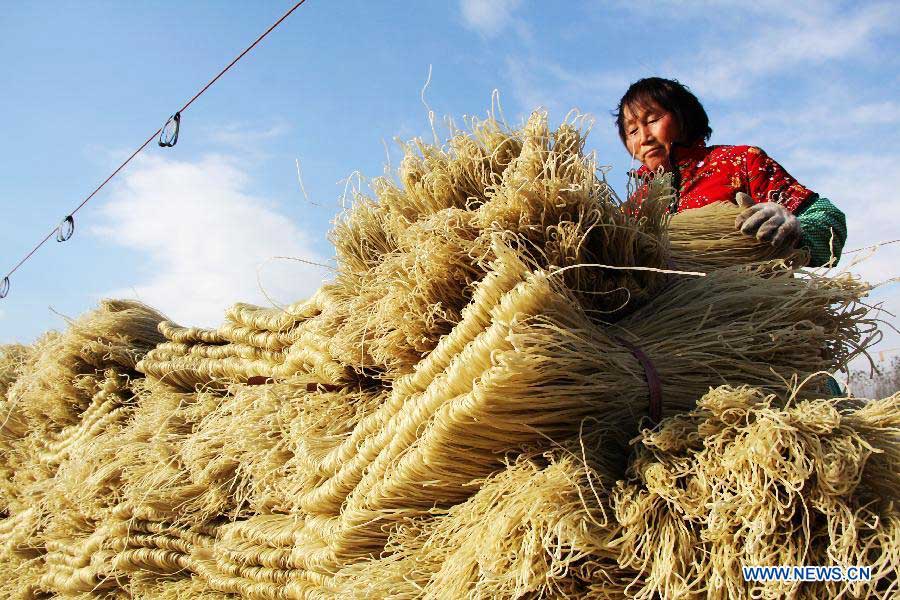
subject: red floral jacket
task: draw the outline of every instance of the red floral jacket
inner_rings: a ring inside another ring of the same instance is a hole
[[[679,189],[677,211],[696,208],[718,201],[733,200],[737,191],[748,193],[756,203],[770,201],[779,202],[795,213],[815,194],[795,180],[785,169],[758,147],[721,145],[707,146],[702,142],[691,147],[674,148],[674,164],[677,176],[676,182]],[[643,182],[653,174],[644,165],[635,174]],[[638,199],[642,195],[638,189]]]

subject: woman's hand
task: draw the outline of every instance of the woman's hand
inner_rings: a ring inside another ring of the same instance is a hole
[[[781,247],[796,244],[800,237],[801,229],[800,222],[794,214],[782,205],[774,202],[754,203],[749,195],[738,191],[736,198],[738,205],[746,209],[736,218],[735,227],[747,236],[754,236],[761,241],[767,241],[776,247]]]

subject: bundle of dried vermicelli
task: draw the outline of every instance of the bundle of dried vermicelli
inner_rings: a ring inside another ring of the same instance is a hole
[[[610,474],[618,471],[618,465],[603,464],[611,456],[602,444],[602,432],[595,422],[585,422],[587,434],[575,441],[539,454],[524,454],[503,470],[478,483],[479,489],[469,500],[444,510],[434,510],[430,516],[411,520],[394,529],[381,556],[340,568],[328,586],[338,597],[355,598],[385,597],[400,599],[486,598],[622,598],[635,573],[617,566],[615,551],[609,545],[612,533],[606,491],[611,483]]]
[[[361,371],[374,367],[392,373],[406,373],[459,318],[459,313],[471,297],[469,286],[483,275],[470,251],[478,231],[471,223],[475,214],[468,208],[471,198],[483,196],[488,185],[505,169],[521,145],[514,135],[502,133],[494,120],[475,124],[472,134],[458,134],[451,140],[448,152],[424,143],[410,143],[399,175],[407,189],[401,189],[383,177],[374,182],[378,203],[360,196],[352,209],[338,221],[331,236],[338,253],[338,278],[307,304],[317,310],[306,310],[295,304],[282,312],[238,305],[228,313],[225,325],[217,330],[201,332],[170,327],[166,334],[171,343],[156,350],[140,366],[145,373],[185,389],[217,379],[243,380],[257,376],[283,378],[308,372],[315,381],[337,385],[350,380],[342,365],[349,364]]]
[[[190,555],[195,545],[202,545],[215,531],[198,523],[215,490],[207,490],[184,481],[186,475],[159,451],[177,445],[179,431],[186,436],[195,422],[212,407],[197,409],[204,401],[171,392],[171,388],[156,384],[152,400],[143,385],[134,385],[139,405],[128,422],[110,423],[96,438],[79,440],[61,460],[44,493],[42,503],[48,513],[39,536],[44,552],[36,557],[44,566],[39,588],[72,594],[105,591],[116,595],[120,590],[122,576],[136,572],[182,573],[191,566]],[[214,515],[219,516],[227,498],[212,509]],[[165,521],[174,515],[181,517],[178,524]],[[150,469],[155,479],[147,480]],[[164,479],[172,474],[174,482]]]
[[[611,497],[620,530],[615,545],[620,549],[619,563],[638,572],[628,592],[635,598],[667,597],[743,598],[897,597],[900,566],[900,516],[896,502],[900,489],[900,395],[874,401],[836,399],[793,401],[781,408],[775,398],[754,389],[721,387],[707,393],[693,412],[667,420],[657,431],[644,431],[627,482],[621,482]],[[745,582],[741,568],[760,565],[870,566],[871,582]]]
[[[487,200],[478,211],[478,222],[485,235],[501,234],[508,240],[516,240],[523,251],[537,259],[540,267],[547,268],[586,264],[607,265],[609,269],[574,269],[566,273],[566,285],[578,294],[586,307],[611,314],[640,305],[665,283],[665,276],[657,270],[667,266],[666,206],[654,196],[665,191],[661,185],[653,189],[653,198],[640,205],[623,210],[615,199],[615,194],[605,181],[597,176],[597,164],[594,158],[583,154],[586,133],[566,122],[551,134],[545,113],[535,112],[522,130],[523,144],[520,154],[504,172],[501,180],[487,191]]]
[[[238,305],[229,312],[225,325],[214,332],[169,327],[165,332],[170,342],[157,349],[141,363],[142,372],[185,389],[219,379],[244,381],[251,377],[283,378],[305,372],[318,382],[339,385],[353,381],[346,368],[390,380],[409,372],[459,320],[477,282],[486,274],[497,235],[543,269],[589,263],[608,267],[565,271],[565,281],[587,307],[611,316],[637,307],[665,283],[665,275],[658,270],[669,266],[665,203],[654,201],[668,192],[664,185],[654,185],[645,203],[622,210],[609,186],[598,175],[594,158],[583,154],[585,132],[567,122],[551,133],[545,113],[535,113],[521,131],[506,131],[492,120],[474,123],[472,133],[456,132],[445,150],[420,142],[409,144],[399,174],[403,188],[384,177],[373,182],[376,201],[362,196],[337,223],[331,237],[338,252],[337,278],[305,305],[294,305],[281,312]]]
[[[137,389],[139,402],[132,419],[121,437],[119,452],[123,465],[122,502],[116,506],[116,511],[126,517],[174,524],[180,526],[201,526],[235,509],[234,498],[225,489],[192,479],[191,469],[185,456],[185,447],[198,424],[218,407],[222,400],[220,392],[200,390],[194,393],[177,392],[169,386],[150,380],[144,380],[144,384]]]
[[[485,275],[497,234],[541,269],[590,264],[602,266],[566,270],[563,277],[585,307],[612,318],[637,308],[666,283],[664,269],[700,271],[779,257],[783,254],[735,231],[727,207],[713,207],[677,215],[667,223],[666,200],[671,193],[671,183],[664,175],[651,181],[643,203],[619,206],[610,187],[597,174],[595,158],[584,154],[585,129],[576,119],[552,132],[545,113],[537,112],[521,130],[507,130],[491,119],[473,124],[471,133],[455,132],[446,149],[418,141],[408,144],[399,172],[400,186],[384,177],[374,180],[375,200],[359,195],[353,207],[337,222],[331,237],[337,251],[337,278],[311,300],[279,310],[237,305],[217,331],[170,327],[164,332],[169,340],[141,363],[142,372],[186,390],[217,380],[244,381],[252,377],[285,378],[307,372],[313,382],[341,385],[354,381],[349,369],[390,380],[409,372],[459,320],[463,308],[471,299],[473,285]]]
[[[551,295],[547,280],[539,278],[503,302],[501,309],[474,305],[458,327],[427,360],[419,372],[399,381],[394,393],[374,411],[366,410],[357,418],[357,426],[329,444],[325,435],[317,452],[302,455],[307,470],[306,485],[298,491],[296,510],[309,516],[285,518],[298,537],[284,546],[275,546],[259,555],[241,554],[245,569],[237,573],[233,564],[237,550],[227,537],[214,548],[213,558],[203,572],[234,591],[265,583],[253,580],[255,569],[270,569],[272,560],[293,573],[282,573],[297,589],[316,588],[330,568],[380,549],[386,536],[385,525],[406,515],[421,514],[437,503],[443,504],[468,497],[475,489],[465,485],[473,475],[483,475],[500,465],[491,448],[503,449],[537,435],[527,422],[507,425],[512,428],[506,434],[501,430],[493,432],[496,440],[481,448],[464,446],[450,455],[456,457],[470,447],[469,457],[446,474],[451,478],[422,487],[417,476],[402,465],[416,463],[422,451],[442,448],[442,439],[455,436],[452,425],[439,416],[423,433],[425,440],[416,441],[416,430],[429,421],[433,411],[467,390],[474,401],[483,393],[490,403],[500,391],[493,386],[471,391],[472,383],[490,353],[502,350],[504,332],[517,310],[551,309],[566,299]],[[480,285],[475,297],[485,301],[497,293],[497,285],[510,286],[516,280],[499,270]],[[402,497],[403,511],[392,510],[388,498],[396,498],[402,487],[410,493]],[[384,470],[406,448],[410,456],[386,474]],[[318,433],[308,426],[303,428],[308,449]],[[557,308],[563,314],[572,310],[571,302]],[[236,524],[235,532],[244,531],[249,524]],[[444,411],[459,410],[448,404]],[[390,479],[381,484],[381,473]],[[463,396],[455,404],[463,408]],[[496,324],[487,328],[492,317]],[[463,343],[467,350],[456,350]]]
[[[97,403],[85,410],[85,427],[76,434],[77,439],[36,472],[34,466],[40,459],[37,447],[30,450],[31,468],[17,472],[17,482],[24,496],[19,504],[30,508],[5,520],[12,525],[14,541],[2,562],[28,560],[40,577],[24,568],[4,574],[11,588],[27,588],[45,592],[119,595],[125,576],[142,569],[159,571],[167,565],[188,564],[184,539],[202,531],[203,525],[186,526],[200,520],[215,491],[191,486],[179,463],[172,463],[165,450],[177,449],[179,433],[186,438],[192,426],[214,407],[219,395],[177,394],[166,386],[152,385],[153,393],[145,389],[145,380],[131,381],[135,406],[130,418],[111,421],[93,437],[88,435]],[[212,513],[217,517],[227,499],[215,504]],[[181,525],[165,523],[172,516],[180,517]],[[29,482],[20,473],[28,474]]]
[[[0,345],[0,453],[8,458],[0,461],[0,514],[9,512],[12,499],[17,495],[12,484],[15,462],[8,459],[14,449],[17,441],[27,434],[28,430],[27,418],[23,411],[22,407],[9,399],[7,393],[22,372],[28,368],[28,362],[34,360],[34,347],[15,345]]]
[[[171,343],[162,346],[142,363],[143,372],[186,389],[218,379],[244,381],[251,377],[283,378],[305,372],[318,382],[340,385],[353,381],[347,368],[391,379],[410,371],[458,321],[476,283],[486,272],[492,242],[498,234],[541,268],[591,264],[604,266],[570,269],[562,276],[586,308],[614,317],[635,308],[655,294],[666,281],[662,269],[701,271],[780,257],[784,254],[734,230],[732,208],[719,206],[678,214],[667,223],[665,200],[672,191],[666,176],[651,181],[644,203],[620,207],[607,183],[596,175],[595,159],[583,153],[585,132],[568,122],[551,132],[545,113],[535,113],[521,132],[505,130],[492,120],[475,123],[471,133],[457,132],[444,150],[420,141],[409,145],[399,173],[403,188],[383,177],[372,183],[377,201],[362,196],[337,223],[331,237],[338,252],[337,279],[311,301],[279,311],[239,305],[230,311],[225,325],[217,331],[174,330],[166,333]]]
[[[0,521],[0,595],[5,598],[33,598],[40,587],[40,579],[44,572],[43,565],[39,558],[43,551],[42,541],[36,533],[38,529],[39,511],[35,508],[29,508],[11,514]]]
[[[364,524],[355,532],[340,516],[342,502],[355,487],[367,465],[382,451],[387,457],[403,446],[395,444],[385,448],[400,424],[405,427],[408,435],[422,418],[428,416],[428,407],[447,398],[440,384],[431,386],[429,405],[422,401],[410,403],[411,396],[421,394],[451,361],[456,363],[455,370],[465,369],[466,357],[456,357],[460,349],[478,336],[490,322],[490,311],[497,298],[523,276],[498,266],[498,270],[483,281],[475,295],[482,302],[468,307],[462,322],[413,374],[398,381],[392,394],[388,399],[359,397],[358,401],[348,403],[349,396],[308,394],[291,429],[302,441],[287,465],[294,488],[292,512],[300,514],[287,519],[302,534],[297,540],[306,540],[297,547],[274,547],[264,553],[268,560],[289,560],[282,568],[297,571],[289,576],[296,580],[293,586],[319,586],[326,566],[337,564],[339,552],[346,557],[355,557],[380,547],[384,540],[383,522]],[[250,585],[264,585],[250,577],[237,577],[232,564],[237,549],[231,549],[227,538],[218,546],[203,572],[227,587],[221,589],[238,591]],[[247,567],[242,573],[255,573],[254,568],[271,568],[270,562],[260,564],[255,556],[243,555],[242,561]],[[349,417],[348,410],[354,415],[345,424],[330,422],[329,417],[341,413]],[[454,386],[465,392],[469,375],[462,371],[463,376]],[[235,525],[240,532],[252,523]],[[443,376],[440,381],[451,382],[451,377]],[[271,555],[294,557],[277,559]],[[360,536],[370,542],[361,544]]]
[[[7,345],[0,345],[0,398],[5,398],[9,387],[15,382],[19,375],[23,366],[33,354],[33,348],[22,344],[9,344]]]
[[[447,208],[408,226],[397,236],[398,249],[382,257],[381,262],[363,273],[340,274],[334,300],[342,305],[322,316],[334,318],[337,324],[330,346],[333,355],[347,357],[357,369],[376,368],[395,376],[409,372],[458,321],[462,309],[471,298],[471,285],[484,275],[470,255],[477,232],[473,225],[473,214],[463,209]]]
[[[58,519],[48,527],[43,535],[46,554],[40,556],[45,568],[40,583],[40,588],[70,594],[112,591],[118,586],[112,576],[111,553],[103,549],[104,544],[110,535],[113,525],[108,523],[96,524],[92,527],[70,523],[66,523],[64,519]]]
[[[338,385],[356,380],[354,371],[335,359],[329,350],[334,334],[333,319],[325,319],[321,313],[333,303],[331,290],[334,285],[325,285],[311,299],[288,306],[283,310],[269,309],[238,303],[226,313],[225,323],[216,330],[180,327],[167,321],[159,326],[168,341],[157,346],[136,367],[147,376],[181,391],[192,391],[198,387],[212,384],[243,383],[253,378],[274,379],[305,377],[310,384]]]
[[[124,521],[113,516],[88,533],[78,536],[59,536],[50,531],[45,536],[46,554],[41,557],[47,568],[40,582],[40,588],[71,594],[83,593],[88,594],[107,592],[113,594],[121,591],[122,578],[135,573],[152,573],[158,576],[175,575],[189,572],[193,564],[191,556],[197,549],[211,545],[215,531],[211,529],[188,530],[160,523],[135,520]]]
[[[195,570],[193,555],[204,548],[210,547],[214,543],[216,528],[210,526],[191,528],[178,527],[155,521],[132,520],[116,522],[117,530],[105,540],[102,549],[109,554],[112,568],[119,573],[134,573],[149,572],[159,575],[178,575]]]
[[[40,443],[37,456],[49,475],[46,481],[35,487],[41,496],[42,507],[47,514],[46,526],[48,531],[61,526],[61,538],[91,530],[106,518],[109,510],[123,499],[121,488],[123,471],[128,459],[120,454],[122,434],[133,411],[133,394],[129,379],[113,369],[108,369],[103,381],[93,382],[97,386],[92,403],[83,413],[81,423],[65,427],[59,434],[50,434],[47,441]]]
[[[223,395],[218,391],[201,391],[191,394],[174,391],[170,386],[154,382],[140,388],[140,403],[130,424],[119,440],[120,453],[128,457],[123,469],[122,491],[129,516],[193,527],[222,516],[234,519],[259,511],[286,510],[295,505],[297,490],[315,485],[316,475],[297,465],[306,459],[305,451],[314,446],[319,435],[328,440],[354,425],[354,413],[379,402],[379,395],[357,390],[310,391],[302,380],[261,386],[233,386]]]
[[[12,527],[4,549],[5,559],[12,561],[24,560],[41,563],[49,541],[60,537],[62,544],[93,531],[98,525],[106,508],[116,502],[120,470],[106,462],[116,455],[116,446],[97,439],[110,441],[132,408],[130,378],[136,376],[135,365],[141,356],[163,339],[156,329],[163,317],[143,304],[121,301],[104,301],[99,308],[72,322],[65,333],[46,335],[35,344],[32,356],[7,391],[4,400],[3,452],[0,459],[5,517]],[[28,589],[39,585],[29,576],[30,568],[12,570],[13,585]]]
[[[778,259],[788,260],[791,264],[801,266],[807,263],[807,251],[789,246],[778,247],[742,233],[734,227],[735,219],[743,209],[731,202],[710,203],[702,208],[681,211],[671,217],[668,228],[671,257],[671,267],[678,270],[707,272],[730,266],[763,262]]]
[[[60,461],[56,469],[49,468],[42,474],[46,479],[32,482],[22,503],[32,505],[28,510],[33,511],[34,520],[26,524],[16,524],[20,535],[28,535],[28,541],[19,543],[16,551],[21,556],[27,556],[42,565],[40,589],[73,592],[115,588],[114,583],[107,582],[109,571],[105,566],[106,554],[95,552],[90,540],[104,539],[110,508],[122,498],[121,487],[122,460],[117,454],[117,435],[121,430],[121,424],[113,423],[96,437],[75,443]]]
[[[93,394],[78,385],[81,376],[92,377],[108,368],[119,368],[125,373],[138,375],[133,369],[142,356],[165,339],[158,331],[158,326],[165,318],[154,310],[138,302],[106,300],[95,310],[72,322],[64,334],[45,337],[36,350],[38,356],[26,375],[20,376],[8,395],[11,400],[20,403],[33,428],[43,423],[49,431],[58,430],[67,425],[78,424],[81,413],[91,404]]]
[[[279,384],[236,388],[224,398],[216,408],[195,425],[191,434],[181,444],[180,454],[189,480],[194,484],[218,490],[230,501],[228,513],[233,518],[247,514],[289,510],[296,505],[298,491],[313,488],[320,480],[320,475],[303,467],[318,443],[339,439],[353,428],[355,423],[379,404],[384,394],[351,389],[330,391],[308,390],[305,383],[288,381]]]
[[[302,520],[293,515],[263,515],[247,520],[224,526],[211,551],[195,552],[196,571],[216,589],[246,597],[265,598],[315,598],[328,597],[322,592],[331,575],[302,568],[304,560],[311,550],[307,535],[302,535],[303,525]]]
[[[651,358],[662,384],[664,398],[668,400],[685,394],[683,403],[675,402],[671,407],[677,411],[687,409],[711,385],[730,383],[753,385],[774,393],[783,393],[785,382],[795,378],[801,381],[819,373],[799,394],[808,398],[824,393],[826,379],[822,373],[837,371],[867,347],[877,335],[877,323],[861,300],[870,288],[848,274],[830,278],[809,273],[800,278],[789,268],[777,263],[752,267],[733,267],[712,272],[707,277],[682,279],[657,296],[653,303],[616,324],[609,332],[618,331]]]
[[[336,303],[326,316],[338,328],[330,349],[334,357],[349,362],[358,370],[374,370],[389,378],[408,373],[458,321],[462,310],[471,298],[471,286],[485,275],[474,243],[480,232],[476,214],[491,186],[509,166],[523,144],[516,133],[503,131],[494,120],[473,123],[473,133],[455,133],[445,149],[418,141],[408,144],[398,175],[403,188],[384,177],[372,182],[378,202],[360,195],[352,208],[338,221],[330,237],[337,249],[338,269],[334,290]]]
[[[210,587],[208,582],[197,576],[162,576],[149,572],[143,571],[132,576],[127,586],[127,600],[235,600],[238,596],[218,591]]]
[[[475,492],[469,481],[499,468],[499,453],[547,435],[565,440],[580,417],[598,413],[627,434],[647,406],[644,373],[629,349],[604,334],[546,274],[531,273],[512,251],[498,251],[493,272],[479,286],[463,320],[409,378],[399,380],[390,398],[379,400],[345,425],[331,424],[319,434],[309,418],[328,419],[328,405],[349,414],[341,394],[333,394],[334,404],[312,403],[310,415],[297,405],[296,434],[302,444],[285,463],[296,486],[293,493],[276,495],[295,499],[290,510],[311,516],[291,519],[306,541],[267,553],[293,557],[284,568],[298,571],[289,577],[303,580],[379,550],[387,535],[386,524],[425,512],[435,504],[450,506]],[[846,359],[859,335],[850,330],[856,318],[851,304],[865,290],[851,281],[800,281],[784,270],[743,271],[731,269],[700,279],[683,281],[661,296],[658,315],[635,315],[619,324],[649,353],[665,381],[675,383],[666,393],[666,410],[685,410],[729,362],[740,363],[739,378],[772,382],[772,372],[785,379],[810,373]],[[214,480],[237,483],[236,470],[246,461],[228,452],[240,430],[228,436],[229,422],[266,424],[286,401],[278,392],[233,405],[247,407],[242,422],[228,402],[217,407],[189,443],[208,457],[192,459],[198,465],[228,465]],[[227,577],[229,591],[260,583],[236,577],[225,558],[233,553],[225,544],[203,570],[210,577]],[[807,323],[792,335],[819,336],[814,347],[831,348],[831,353],[812,352],[802,345],[796,358],[778,351],[791,335],[782,328],[799,320]],[[672,343],[668,325],[673,321],[696,323],[696,329],[686,332],[686,354]],[[246,569],[272,568],[245,556]],[[260,449],[290,448],[275,438]],[[747,319],[758,314],[763,327]],[[305,394],[306,401],[328,395]],[[256,421],[255,412],[272,416]],[[275,467],[286,458],[275,454]]]

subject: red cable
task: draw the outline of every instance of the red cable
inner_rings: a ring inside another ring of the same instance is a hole
[[[178,112],[183,112],[223,75],[299,7],[307,0],[300,0],[222,70],[184,105]],[[163,131],[161,127],[152,135],[126,160],[69,214],[74,215],[85,205],[136,156]],[[39,243],[11,270],[6,274],[5,278],[9,278],[59,230],[59,225]]]

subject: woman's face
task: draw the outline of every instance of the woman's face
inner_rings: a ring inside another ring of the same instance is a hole
[[[673,114],[654,103],[645,106],[637,105],[624,107],[623,111],[626,140],[626,146],[630,153],[652,171],[662,166],[666,171],[672,168],[670,159],[672,146],[680,135],[678,124]]]

